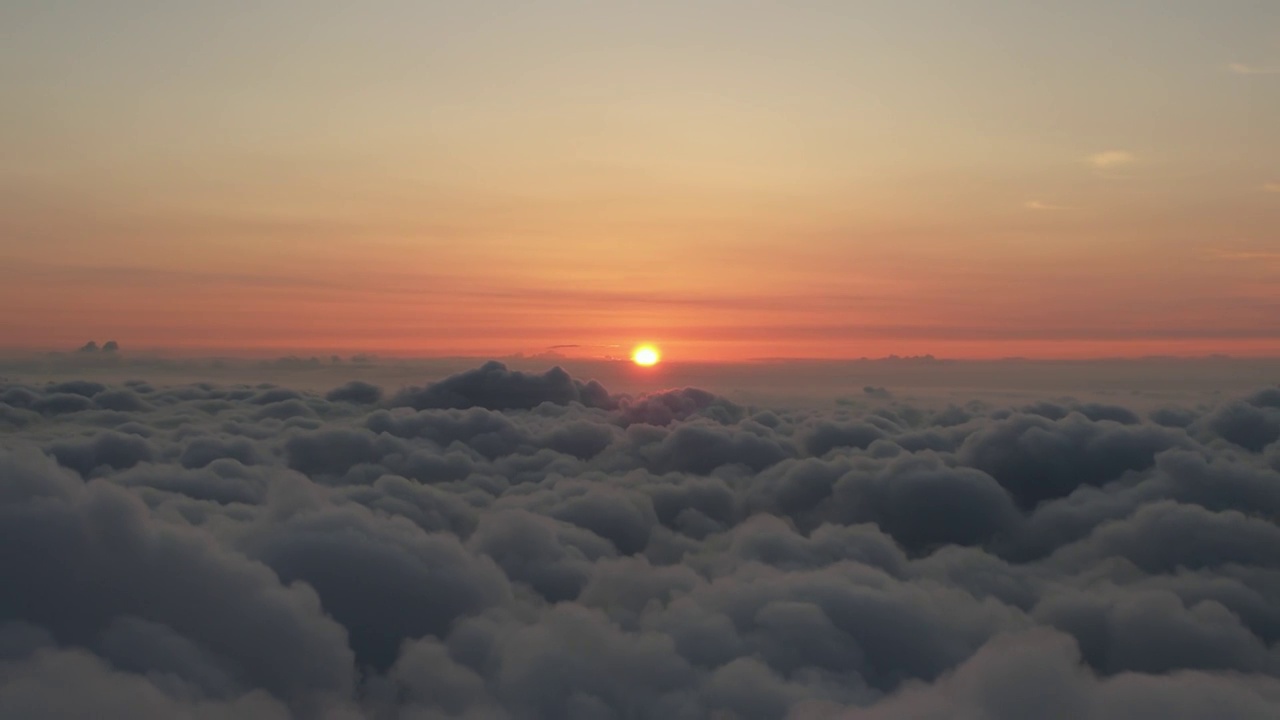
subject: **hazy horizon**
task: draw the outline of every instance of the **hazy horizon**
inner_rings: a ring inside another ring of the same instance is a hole
[[[608,390],[639,396],[687,387],[704,389],[740,402],[797,406],[867,399],[868,394],[934,403],[960,397],[998,400],[1054,396],[1096,401],[1122,395],[1143,408],[1165,402],[1201,402],[1226,393],[1241,393],[1280,382],[1280,359],[1214,356],[1199,358],[998,359],[974,360],[919,357],[847,359],[843,360],[783,359],[709,362],[666,360],[651,368],[638,367],[630,360],[535,356],[423,358],[367,356],[343,357],[297,356],[259,357],[133,355],[125,347],[118,353],[61,353],[19,356],[0,354],[0,377],[39,383],[86,379],[117,383],[142,378],[155,383],[213,382],[218,384],[252,386],[267,382],[321,393],[351,381],[368,382],[390,391],[436,382],[495,360],[515,371],[540,373],[557,367],[580,379],[600,381]]]

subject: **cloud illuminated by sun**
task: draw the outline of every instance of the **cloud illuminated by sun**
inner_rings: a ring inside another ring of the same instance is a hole
[[[1101,169],[1105,169],[1129,165],[1137,161],[1135,154],[1122,150],[1110,150],[1097,153],[1088,157],[1087,161],[1095,167]]]
[[[656,365],[660,361],[661,357],[659,350],[655,346],[646,344],[636,347],[632,355],[633,362],[638,365],[647,367]]]

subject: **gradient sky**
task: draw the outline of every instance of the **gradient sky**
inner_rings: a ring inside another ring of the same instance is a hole
[[[1085,0],[1035,3],[1010,0],[585,1],[284,1],[9,0],[0,10],[0,341],[8,349],[66,349],[90,339],[185,353],[372,352],[423,355],[500,355],[546,351],[597,357],[646,339],[661,344],[668,358],[845,357],[921,354],[958,357],[1280,353],[1280,3],[1273,0]]]

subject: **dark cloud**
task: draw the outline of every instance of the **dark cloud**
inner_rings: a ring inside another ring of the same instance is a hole
[[[103,391],[93,396],[94,403],[100,408],[122,412],[141,412],[147,410],[151,407],[133,391],[128,389],[118,389],[110,391]]]
[[[418,410],[482,408],[492,410],[531,409],[543,403],[561,404],[580,403],[594,408],[609,404],[608,392],[598,383],[577,381],[561,368],[554,368],[540,375],[507,369],[505,365],[496,361],[487,363],[479,368],[458,374],[422,388],[410,388],[397,393],[389,403],[393,406],[407,406]]]
[[[960,462],[989,473],[1008,490],[1021,507],[1030,508],[1044,501],[1067,496],[1082,486],[1100,486],[1118,480],[1127,473],[1151,468],[1158,452],[1188,444],[1186,436],[1171,429],[1139,425],[1123,425],[1110,420],[1093,421],[1082,414],[1071,413],[1055,420],[1033,414],[1016,414],[988,424],[968,437],[957,454]]]
[[[1210,717],[1255,720],[1275,717],[1280,710],[1280,682],[1273,677],[1221,675],[1190,671],[1161,675],[1129,674],[1103,679],[1081,666],[1079,651],[1069,637],[1042,629],[997,638],[936,684],[914,686],[868,707],[840,710],[833,705],[810,702],[793,710],[790,720],[818,720],[825,717],[846,720],[928,720],[945,717],[1020,720],[1034,718],[1044,720],[1197,720]]]
[[[0,499],[0,570],[7,580],[0,588],[0,617],[44,627],[59,644],[93,647],[115,622],[132,617],[166,627],[232,668],[242,681],[303,709],[351,694],[354,686],[353,660],[344,629],[324,615],[315,592],[306,585],[284,585],[271,570],[216,542],[211,534],[158,518],[129,490],[102,480],[84,483],[30,453],[21,452],[0,457],[5,489]]]
[[[718,468],[729,465],[743,466],[757,472],[796,454],[789,442],[766,433],[755,432],[761,426],[742,428],[728,428],[702,423],[685,423],[664,434],[658,442],[639,449],[640,453],[648,458],[654,468],[664,472],[680,471],[698,474],[708,474]]]
[[[382,397],[382,390],[378,386],[359,381],[352,381],[332,390],[325,395],[326,399],[332,402],[347,402],[364,405],[370,405],[378,403]]]
[[[150,444],[144,439],[136,436],[111,432],[103,432],[87,440],[57,442],[50,446],[49,452],[62,465],[77,471],[81,476],[88,477],[96,470],[121,470],[152,459],[154,454]]]
[[[73,380],[50,385],[44,390],[48,394],[59,394],[64,393],[78,395],[85,397],[93,397],[105,391],[108,387],[102,383],[80,380]]]
[[[363,506],[347,505],[334,508],[293,507],[268,504],[274,512],[270,521],[254,529],[236,545],[250,557],[270,566],[285,584],[301,581],[315,589],[325,610],[346,628],[358,661],[383,669],[394,663],[402,641],[445,633],[455,619],[500,603],[509,595],[508,580],[491,561],[468,554],[455,536],[439,533],[428,533],[406,519],[380,517]]]
[[[333,428],[300,434],[288,439],[284,446],[288,467],[310,475],[343,475],[356,465],[377,463],[390,450],[399,448],[398,443],[385,441],[371,433],[357,429],[343,429]]]
[[[821,456],[838,448],[850,448],[865,449],[875,441],[886,437],[885,431],[870,422],[831,422],[826,420],[817,422],[804,440],[804,448],[810,455]]]
[[[904,546],[914,551],[920,551],[947,544],[968,545],[984,544],[997,536],[1013,531],[1021,519],[1012,497],[995,479],[978,469],[948,467],[937,458],[926,454],[899,458],[877,473],[849,472],[833,488],[833,499],[838,508],[835,514],[844,522],[875,522]]]
[[[1190,407],[1019,397],[1006,404],[949,397],[920,400],[870,384],[856,402],[754,408],[693,387],[617,396],[557,369],[531,374],[492,363],[385,397],[377,385],[351,381],[324,394],[275,384],[0,383],[0,717],[561,719],[1048,718],[1275,718],[1280,706],[1280,391],[1271,387]]]
[[[1258,393],[1248,401],[1233,401],[1224,404],[1204,418],[1203,425],[1207,431],[1232,443],[1253,452],[1261,452],[1270,444],[1280,438],[1280,408],[1265,403],[1270,399],[1270,394]]]
[[[42,395],[29,406],[33,411],[48,415],[55,415],[75,413],[93,409],[97,407],[92,399],[81,394],[75,393],[55,393]]]
[[[741,419],[744,413],[743,408],[721,397],[697,388],[684,388],[635,397],[624,396],[616,400],[621,410],[620,415],[623,425],[641,423],[658,426],[664,426],[702,414],[723,423],[730,423]]]

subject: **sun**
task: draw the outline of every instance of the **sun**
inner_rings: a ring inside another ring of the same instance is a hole
[[[661,356],[659,351],[654,345],[646,345],[637,346],[633,352],[632,359],[634,363],[640,366],[648,367],[656,365],[660,360]]]

